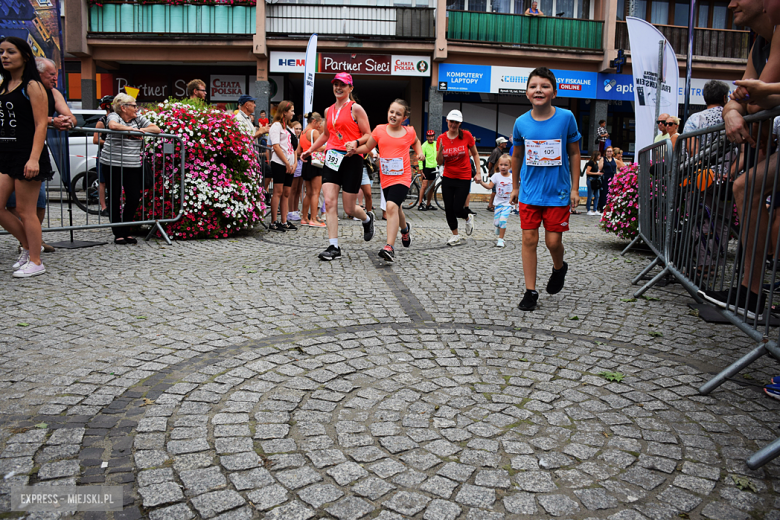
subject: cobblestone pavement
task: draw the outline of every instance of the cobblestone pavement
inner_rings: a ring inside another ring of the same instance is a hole
[[[324,264],[315,257],[327,244],[324,229],[167,245],[160,242],[59,251],[43,257],[49,273],[31,280],[13,280],[7,268],[0,289],[6,307],[0,320],[0,510],[8,512],[12,485],[42,482],[125,485],[122,513],[76,514],[78,518],[223,519],[396,519],[607,518],[611,520],[686,518],[735,519],[780,518],[780,467],[775,462],[753,472],[743,463],[747,456],[776,437],[778,403],[762,395],[759,386],[775,373],[775,363],[764,358],[706,397],[696,389],[718,370],[748,351],[754,345],[732,326],[702,323],[686,306],[692,301],[675,285],[650,290],[649,298],[631,302],[631,280],[648,262],[640,252],[619,256],[624,243],[599,231],[595,217],[574,216],[565,240],[570,267],[564,290],[554,297],[542,292],[538,310],[525,314],[515,308],[523,291],[517,218],[510,221],[506,249],[495,248],[491,215],[478,203],[477,229],[464,246],[449,249],[443,212],[408,212],[414,238],[410,249],[397,248],[398,263],[388,267],[376,254],[385,241],[384,223],[378,222],[376,239],[365,244],[359,222],[341,221],[344,259]],[[15,241],[1,236],[0,261],[10,266],[15,259]],[[543,288],[552,264],[541,247],[539,284]],[[107,240],[108,232],[77,232],[77,238]],[[611,382],[598,375],[605,370],[625,374],[622,382]]]

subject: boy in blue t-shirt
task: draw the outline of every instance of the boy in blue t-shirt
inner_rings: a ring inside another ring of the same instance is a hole
[[[580,197],[578,188],[580,155],[578,142],[581,138],[574,115],[568,110],[551,106],[557,94],[557,83],[554,75],[547,67],[539,67],[529,74],[526,95],[532,105],[532,110],[517,118],[513,132],[514,148],[512,158],[512,171],[521,173],[513,176],[512,204],[519,202],[519,210],[522,232],[522,260],[526,291],[518,308],[525,311],[533,310],[537,306],[538,294],[536,290],[538,228],[543,223],[545,230],[545,242],[553,261],[553,271],[546,288],[549,294],[557,294],[563,287],[568,264],[563,261],[564,249],[562,242],[562,232],[568,230],[570,210],[578,206]]]

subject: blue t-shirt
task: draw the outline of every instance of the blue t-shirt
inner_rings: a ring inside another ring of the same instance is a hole
[[[530,110],[516,120],[513,131],[513,141],[515,145],[524,145],[524,152],[520,176],[520,188],[519,201],[525,204],[543,206],[569,206],[572,187],[571,173],[567,149],[567,144],[579,141],[581,138],[575,118],[571,111],[555,107],[555,113],[549,120],[537,121],[532,118]],[[547,163],[552,165],[538,165]]]

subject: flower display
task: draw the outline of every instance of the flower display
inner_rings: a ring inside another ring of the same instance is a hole
[[[241,132],[235,119],[228,113],[200,104],[169,99],[144,115],[164,133],[181,136],[185,149],[184,215],[179,221],[165,225],[166,233],[177,239],[224,238],[251,227],[260,220],[266,207],[260,167],[249,136]],[[166,143],[171,147],[171,140],[149,139],[145,147],[145,161],[154,163],[155,179],[154,189],[144,190],[144,202],[139,209],[151,207],[157,218],[169,218],[178,214],[180,206],[180,164],[164,154]],[[175,140],[175,157],[179,156],[179,142]]]
[[[607,200],[599,226],[606,232],[615,234],[622,239],[631,240],[637,236],[639,220],[638,172],[638,163],[633,163],[622,168],[615,174],[608,187]]]

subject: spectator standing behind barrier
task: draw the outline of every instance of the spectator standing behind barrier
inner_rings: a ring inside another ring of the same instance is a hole
[[[541,17],[545,16],[543,12],[539,9],[538,8],[538,2],[535,0],[532,3],[531,7],[527,9],[526,10],[524,14],[528,16],[537,16]]]
[[[679,136],[679,131],[680,119],[675,116],[669,116],[667,119],[665,124],[667,128],[668,137],[672,143],[672,147],[673,149]]]
[[[302,176],[305,186],[304,200],[302,204],[301,225],[313,227],[325,227],[325,223],[320,221],[318,217],[319,199],[322,183],[322,157],[317,157],[317,165],[312,164],[312,156],[302,159]],[[322,130],[323,119],[319,113],[313,112],[306,115],[308,125],[301,135],[296,153],[300,156],[311,147],[312,143],[317,140]],[[324,146],[314,152],[324,152]]]
[[[601,215],[597,210],[598,202],[602,186],[602,174],[599,169],[599,164],[601,156],[597,150],[586,164],[585,169],[587,193],[586,204],[587,215],[592,216]]]
[[[251,118],[256,106],[256,99],[247,95],[241,95],[238,100],[238,104],[239,108],[237,113],[232,117],[237,121],[242,132],[249,136],[250,138],[255,139],[261,135],[268,132],[268,127],[262,125],[256,128],[253,123]]]
[[[660,132],[654,139],[654,144],[662,140],[670,138],[667,130],[666,121],[670,115],[665,113],[664,113],[659,115],[659,117],[656,122],[658,128]]]
[[[93,144],[98,144],[98,159],[97,166],[99,185],[99,201],[101,209],[100,216],[109,216],[108,207],[106,202],[105,181],[105,173],[99,160],[100,154],[105,144],[105,134],[97,132],[93,134]],[[107,128],[107,120],[108,116],[113,110],[110,104],[114,101],[114,96],[105,96],[101,99],[100,108],[106,110],[106,114],[99,119],[95,126],[96,129],[103,129]]]
[[[107,116],[107,126],[109,130],[131,132],[131,135],[109,133],[106,137],[104,146],[99,160],[108,172],[104,177],[109,196],[110,223],[133,222],[140,200],[141,189],[143,185],[143,162],[141,156],[144,134],[160,134],[160,128],[150,122],[143,116],[138,115],[138,106],[136,100],[127,94],[120,93],[114,99],[112,105],[114,112]],[[119,245],[136,244],[136,239],[130,236],[130,226],[116,226],[111,228],[115,237],[114,243]],[[125,205],[120,207],[123,189]]]
[[[597,129],[597,134],[598,148],[599,154],[603,156],[605,150],[606,142],[610,135],[609,134],[606,128],[606,120],[600,120],[599,125]]]
[[[47,58],[41,57],[35,57],[36,67],[40,75],[42,83],[46,90],[48,105],[47,109],[48,117],[48,125],[59,131],[66,131],[75,126],[77,121],[67,104],[62,94],[56,89],[57,83],[57,71],[55,62]],[[42,181],[37,203],[37,216],[42,225],[45,216],[47,199],[46,189],[47,183]],[[59,141],[53,143],[51,139],[60,139],[54,130],[47,130],[47,145],[55,152],[60,152],[64,162],[69,160],[61,149]],[[16,198],[13,192],[5,206],[15,215],[19,217],[16,211]],[[55,252],[54,247],[42,241],[43,252]],[[66,179],[64,170],[61,174],[61,178]],[[68,164],[61,165],[63,170]],[[60,115],[54,117],[55,112]],[[18,249],[21,251],[21,244]]]
[[[207,91],[205,82],[199,79],[194,79],[187,83],[186,90],[188,98],[195,101],[199,101],[205,104]]]
[[[271,172],[273,180],[273,195],[271,201],[271,215],[272,223],[269,227],[270,231],[284,232],[288,230],[297,230],[296,226],[287,221],[288,200],[293,181],[296,164],[296,155],[292,143],[292,133],[286,128],[294,114],[294,106],[292,102],[286,100],[279,103],[273,122],[269,131],[269,139],[273,152],[271,159]]]
[[[6,37],[0,40],[0,56],[2,84],[0,84],[0,157],[0,225],[15,237],[23,245],[19,259],[14,265],[13,277],[22,278],[43,274],[46,270],[40,259],[42,239],[41,225],[36,213],[36,205],[42,182],[50,180],[53,174],[45,142],[47,125],[47,95],[36,66],[31,48],[24,40],[16,37]],[[12,192],[16,192],[18,200],[17,211],[21,220],[6,209],[6,204]]]
[[[603,212],[606,202],[610,183],[617,171],[617,165],[613,155],[613,147],[607,147],[605,151],[605,156],[599,161],[599,170],[602,174],[601,181],[601,189],[598,200],[598,207],[597,211],[599,214]]]
[[[440,135],[437,140],[437,163],[444,166],[441,187],[447,222],[452,234],[447,242],[448,246],[456,246],[464,243],[458,233],[458,218],[466,220],[465,229],[467,235],[471,235],[474,228],[474,216],[466,205],[472,181],[481,173],[475,170],[471,158],[479,165],[479,157],[474,138],[471,133],[461,128],[463,117],[459,110],[451,110],[447,116],[448,131]]]
[[[498,164],[498,159],[505,153],[506,147],[507,139],[503,137],[498,137],[496,140],[496,146],[489,157],[487,163],[488,177],[492,178],[493,174],[499,170],[497,168]],[[487,209],[489,211],[494,211],[494,201],[496,193],[496,185],[494,183],[491,189],[491,193]]]
[[[725,193],[725,188],[721,186],[723,182],[727,182],[730,168],[730,152],[714,166],[715,182],[710,185],[702,181],[695,181],[701,188],[706,187],[701,197],[694,192],[685,200],[686,214],[700,213],[701,218],[694,222],[691,237],[695,248],[693,252],[698,274],[704,274],[713,269],[717,258],[720,265],[724,264],[727,254],[727,246],[730,236],[729,225],[733,204],[724,200],[715,201],[715,192]],[[691,115],[685,125],[683,134],[722,124],[722,110],[728,100],[729,87],[724,83],[712,80],[706,83],[702,91],[706,106],[705,110]],[[695,155],[700,150],[697,141],[702,137],[687,139],[685,146],[688,156]],[[700,201],[701,206],[698,211],[694,211],[694,204]],[[707,135],[704,144],[709,144],[712,135]],[[699,170],[697,176],[708,173]]]
[[[302,174],[302,160],[298,158],[296,162],[296,167],[294,171],[293,183],[291,189],[290,197],[288,199],[288,221],[300,221],[301,217],[298,210],[300,203],[303,183]],[[292,121],[288,127],[288,129],[291,133],[292,146],[296,152],[296,157],[299,157],[297,151],[299,147],[299,141],[302,131],[302,126],[300,122],[296,121]]]
[[[615,158],[617,171],[619,171],[626,166],[626,164],[623,159],[623,150],[617,147],[613,147],[613,153]]]

